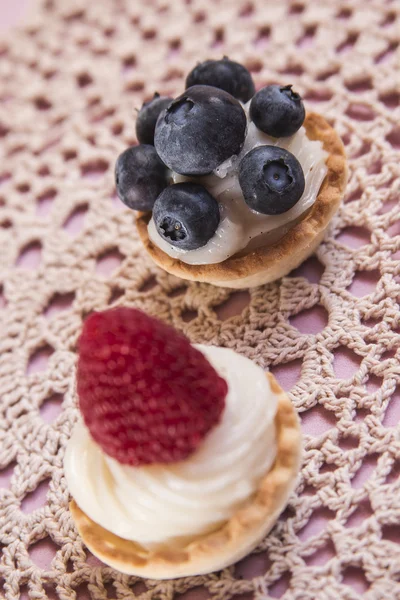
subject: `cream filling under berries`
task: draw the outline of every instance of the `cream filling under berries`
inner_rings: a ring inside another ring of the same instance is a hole
[[[148,227],[149,237],[153,243],[170,256],[188,264],[213,264],[221,262],[242,251],[249,251],[258,247],[274,243],[284,236],[295,223],[301,219],[314,203],[327,171],[326,161],[327,155],[319,141],[313,141],[308,138],[304,126],[297,133],[289,137],[274,138],[267,135],[257,128],[253,122],[249,121],[245,143],[239,155],[233,157],[221,165],[211,175],[193,178],[172,173],[173,183],[193,180],[203,185],[218,200],[220,211],[220,223],[213,237],[202,247],[192,250],[183,250],[170,244],[160,236],[152,218]],[[303,169],[305,180],[305,188],[302,197],[291,209],[280,215],[264,215],[250,209],[245,202],[239,183],[237,174],[240,161],[251,149],[263,145],[275,145],[290,151],[299,161]],[[248,114],[249,103],[244,108]]]
[[[133,466],[121,464],[106,454],[93,440],[83,422],[77,425],[68,446],[65,461],[65,472],[70,492],[81,509],[95,522],[120,537],[137,542],[147,549],[156,549],[168,546],[178,546],[215,529],[230,518],[255,492],[261,479],[271,467],[276,455],[274,419],[277,407],[277,400],[262,369],[249,360],[228,349],[197,345],[197,349],[205,356],[217,372],[229,384],[221,421],[209,431],[196,450],[187,458],[178,462]]]

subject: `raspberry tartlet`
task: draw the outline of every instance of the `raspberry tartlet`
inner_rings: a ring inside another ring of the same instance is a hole
[[[207,61],[194,68],[187,78],[185,92],[175,99],[161,97],[157,94],[141,108],[137,120],[137,136],[140,144],[123,152],[116,162],[116,185],[119,198],[136,212],[136,224],[143,244],[154,261],[168,272],[183,278],[233,288],[246,288],[269,282],[287,274],[313,252],[320,242],[342,199],[347,179],[347,168],[344,147],[338,135],[321,115],[306,112],[301,98],[291,85],[268,85],[256,93],[250,73],[243,66],[226,58],[219,61]]]
[[[68,444],[64,462],[67,481],[73,499],[70,504],[72,516],[85,545],[101,560],[124,573],[163,579],[207,573],[226,567],[251,552],[269,531],[284,508],[295,485],[301,458],[301,438],[298,418],[291,403],[274,378],[248,359],[228,349],[200,345],[192,346],[186,338],[167,325],[133,308],[116,308],[89,316],[85,323],[79,343],[77,386],[81,416]]]

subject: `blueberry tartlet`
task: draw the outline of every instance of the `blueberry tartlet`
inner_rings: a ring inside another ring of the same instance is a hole
[[[269,282],[285,275],[310,255],[321,241],[325,231],[343,196],[347,178],[347,168],[343,144],[336,132],[321,115],[306,112],[301,98],[291,85],[269,85],[256,92],[250,73],[241,65],[226,58],[218,61],[207,61],[196,66],[187,77],[185,92],[175,99],[161,97],[157,94],[138,111],[137,136],[141,144],[122,153],[116,163],[116,184],[119,197],[128,206],[137,211],[136,224],[144,246],[156,263],[167,271],[182,278],[233,288],[246,288]]]
[[[101,560],[124,573],[160,579],[203,574],[226,567],[253,550],[274,525],[294,488],[300,465],[302,449],[299,421],[293,406],[273,377],[247,358],[227,348],[190,344],[189,340],[169,326],[133,308],[119,307],[90,315],[84,324],[79,343],[77,387],[81,415],[69,440],[64,461],[66,480],[73,499],[70,506],[72,516],[85,545]]]

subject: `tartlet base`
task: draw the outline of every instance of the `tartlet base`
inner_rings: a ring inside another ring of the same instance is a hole
[[[311,255],[323,239],[325,231],[338,208],[345,190],[347,179],[347,168],[345,151],[342,141],[336,132],[320,114],[308,113],[304,123],[308,139],[321,141],[324,149],[328,154],[326,162],[328,170],[315,202],[306,216],[295,225],[278,241],[270,246],[263,246],[245,254],[235,255],[220,263],[201,265],[190,265],[169,256],[149,239],[147,226],[151,218],[151,212],[137,213],[136,223],[139,234],[145,248],[156,264],[166,271],[183,279],[209,283],[217,286],[241,289],[261,285],[279,279],[301,264],[305,259]]]
[[[195,539],[183,549],[172,548],[160,551],[148,551],[136,543],[120,538],[92,521],[78,506],[73,499],[70,504],[70,510],[78,531],[89,550],[102,561],[123,573],[155,579],[168,579],[203,574],[219,570],[239,560],[252,551],[271,529],[286,505],[289,497],[294,488],[301,461],[302,447],[299,420],[294,407],[273,376],[267,373],[274,394],[278,394],[278,406],[275,419],[276,431],[277,454],[273,466],[263,478],[257,491],[244,507],[222,526],[214,532]]]

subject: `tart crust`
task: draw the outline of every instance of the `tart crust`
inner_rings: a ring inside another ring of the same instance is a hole
[[[156,264],[168,272],[184,279],[208,283],[222,287],[239,288],[253,287],[273,281],[286,275],[310,256],[322,240],[327,226],[338,208],[346,187],[347,177],[347,168],[345,151],[342,141],[336,132],[320,114],[308,113],[304,123],[308,139],[321,141],[324,149],[329,155],[326,161],[328,170],[315,202],[304,218],[290,229],[279,241],[272,245],[261,247],[246,254],[234,255],[221,263],[204,265],[190,265],[169,256],[149,239],[147,226],[151,218],[151,212],[137,213],[136,223],[139,234],[144,246]]]
[[[277,454],[274,465],[262,479],[258,490],[241,510],[221,527],[212,533],[196,538],[189,544],[181,549],[172,548],[159,551],[148,551],[137,543],[120,538],[92,521],[78,506],[73,499],[70,504],[70,509],[79,533],[85,544],[93,554],[110,566],[124,573],[155,579],[169,579],[207,573],[221,569],[239,560],[252,551],[271,529],[286,505],[289,497],[294,488],[301,461],[302,447],[299,420],[294,407],[273,376],[267,373],[274,394],[278,394],[278,406],[275,418],[277,445]]]

